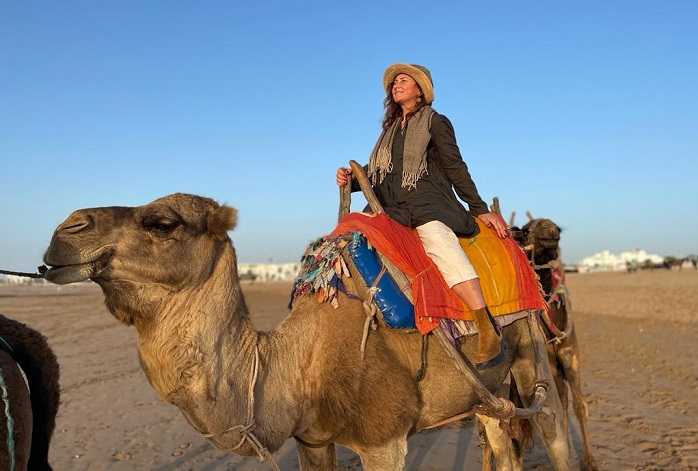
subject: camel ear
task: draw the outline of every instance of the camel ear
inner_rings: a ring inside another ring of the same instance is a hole
[[[225,205],[217,208],[208,216],[208,228],[211,233],[218,237],[224,238],[227,234],[227,231],[234,229],[237,222],[237,209]]]

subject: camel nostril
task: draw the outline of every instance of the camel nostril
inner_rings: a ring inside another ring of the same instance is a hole
[[[88,227],[94,225],[94,222],[92,216],[84,214],[80,212],[75,212],[68,218],[56,229],[56,233],[60,232],[64,232],[73,234],[81,231]]]
[[[74,224],[66,227],[62,227],[61,230],[65,232],[69,232],[73,233],[78,232],[84,228],[87,224],[85,223],[81,223],[77,224]]]

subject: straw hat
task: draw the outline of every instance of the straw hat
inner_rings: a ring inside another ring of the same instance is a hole
[[[393,83],[398,74],[403,73],[414,79],[422,90],[426,104],[430,104],[434,101],[433,83],[430,72],[426,67],[420,65],[412,64],[397,63],[389,66],[384,73],[383,80],[384,88],[389,94]]]

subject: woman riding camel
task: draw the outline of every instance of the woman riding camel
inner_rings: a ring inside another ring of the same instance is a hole
[[[423,66],[397,63],[387,67],[383,77],[383,84],[387,94],[384,103],[386,111],[382,123],[382,131],[374,148],[366,168],[376,196],[389,216],[397,222],[416,229],[427,254],[435,263],[450,288],[458,295],[473,314],[478,333],[478,348],[474,363],[479,370],[499,364],[504,355],[504,341],[498,326],[492,317],[485,302],[477,274],[458,241],[458,236],[471,237],[479,233],[479,228],[473,217],[478,218],[503,238],[508,237],[508,230],[503,220],[488,210],[488,206],[481,198],[458,148],[453,127],[448,118],[434,111],[430,105],[434,100],[433,83],[429,70]],[[346,185],[351,168],[340,167],[335,175],[338,186]],[[458,200],[456,195],[468,205],[468,210]],[[360,189],[357,184],[352,186],[352,192]]]

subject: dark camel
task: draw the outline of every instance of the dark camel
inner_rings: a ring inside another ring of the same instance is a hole
[[[47,471],[52,469],[48,461],[49,447],[54,429],[60,400],[59,377],[59,365],[55,355],[42,334],[24,324],[0,315],[0,382],[2,393],[0,421],[0,470],[12,470]]]

